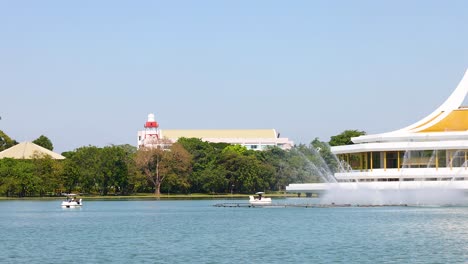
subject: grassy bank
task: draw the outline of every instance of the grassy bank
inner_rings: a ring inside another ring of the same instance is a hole
[[[162,200],[180,200],[213,199],[248,199],[249,194],[184,194],[161,194],[159,198]],[[95,195],[80,195],[83,199],[90,200],[131,200],[133,199],[138,200],[149,200],[158,199],[154,194],[148,194],[137,194],[124,196],[116,195],[109,195],[105,196]],[[17,197],[0,197],[0,200],[53,200],[62,199],[65,197],[25,197],[21,198]],[[297,197],[297,194],[281,193],[273,193],[265,195],[268,197]]]

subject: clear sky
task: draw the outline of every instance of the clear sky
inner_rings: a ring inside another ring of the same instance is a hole
[[[84,145],[136,144],[137,131],[142,129],[148,113],[154,113],[161,129],[242,129],[273,128],[298,143],[309,143],[316,137],[323,141],[347,129],[357,129],[372,133],[386,132],[409,125],[435,110],[454,90],[468,66],[468,1],[394,1],[335,1],[331,0],[315,1],[219,1],[115,1],[46,1],[0,0],[0,129],[18,141],[32,141],[42,134],[51,139],[57,152],[69,151]]]

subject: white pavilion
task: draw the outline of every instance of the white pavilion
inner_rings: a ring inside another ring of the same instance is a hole
[[[291,184],[285,189],[289,192],[304,193],[318,193],[328,190],[334,186],[342,188],[355,188],[360,185],[370,189],[383,190],[418,189],[431,188],[458,189],[468,192],[468,106],[461,106],[468,93],[468,69],[459,85],[445,102],[431,114],[419,121],[402,129],[381,134],[367,135],[351,138],[354,144],[332,147],[331,150],[339,159],[342,169],[334,175],[336,183]]]

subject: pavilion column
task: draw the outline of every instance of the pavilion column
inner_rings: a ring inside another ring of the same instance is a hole
[[[368,153],[366,152],[367,153],[363,153],[364,157],[365,172],[366,170],[367,172],[369,167],[368,160]]]
[[[449,157],[450,170],[452,170],[453,166],[453,153],[454,155],[453,151],[449,151],[448,155]]]
[[[360,153],[359,157],[360,161],[360,171],[363,171],[363,153]]]
[[[386,151],[383,152],[384,158],[384,171],[386,171],[387,165],[387,160],[386,156],[387,158]]]
[[[397,166],[399,172],[400,170],[400,151],[398,151],[397,154]]]
[[[352,170],[350,163],[350,159],[349,154],[348,152],[346,155],[348,167],[348,170]]]

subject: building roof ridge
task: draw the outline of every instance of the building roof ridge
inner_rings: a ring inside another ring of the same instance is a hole
[[[452,93],[435,111],[413,124],[403,128],[389,132],[363,136],[352,138],[353,143],[373,142],[389,136],[401,135],[415,133],[438,131],[442,129],[450,131],[452,129],[444,126],[454,124],[453,118],[455,119],[454,115],[451,115],[454,110],[463,110],[468,109],[468,107],[461,106],[468,94],[468,70],[467,68],[460,82]],[[456,130],[460,131],[460,125],[458,124]],[[465,115],[456,117],[459,119],[465,117]],[[464,126],[465,122],[461,125]]]

